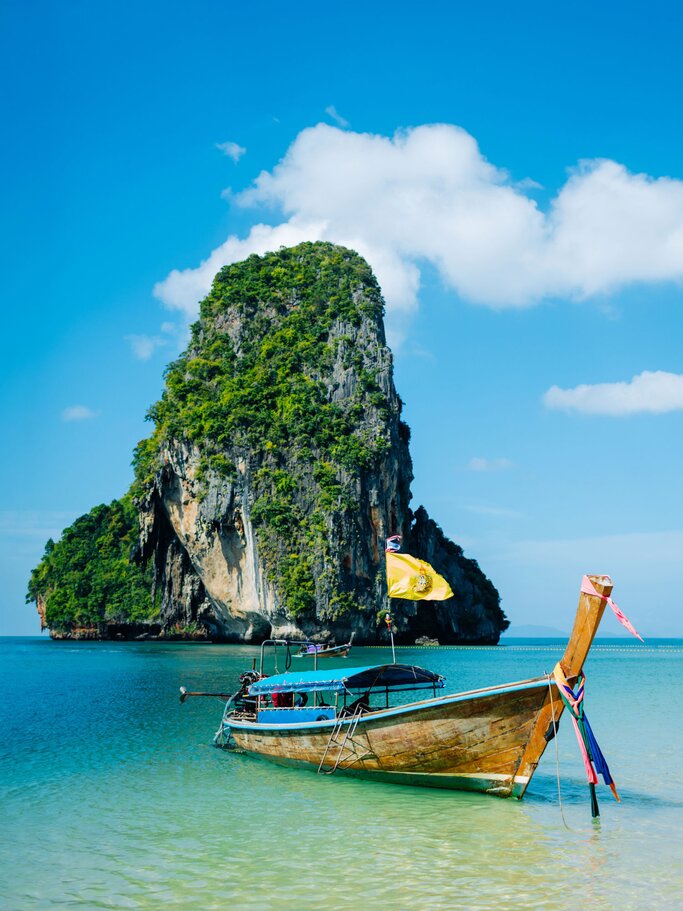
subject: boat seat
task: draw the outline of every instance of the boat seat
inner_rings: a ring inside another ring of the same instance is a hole
[[[357,712],[366,713],[371,711],[370,704],[370,692],[366,691],[357,699],[341,710],[340,715],[352,715]]]

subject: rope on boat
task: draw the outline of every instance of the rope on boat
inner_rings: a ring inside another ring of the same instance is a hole
[[[555,742],[556,764],[556,773],[558,800],[561,817],[564,825],[567,830],[572,831],[567,822],[564,814],[561,790],[561,783],[559,759],[559,744],[557,735],[558,731],[558,723],[555,716],[554,702],[552,690],[552,678],[551,674],[546,674],[548,684],[551,708],[553,730],[553,734]]]
[[[598,782],[598,773],[602,776],[604,781],[610,788],[616,800],[620,800],[615,784],[604,756],[597,742],[584,711],[585,684],[587,680],[582,670],[577,677],[576,692],[569,684],[559,661],[553,671],[553,676],[563,702],[570,713],[587,775],[591,799],[591,810],[593,818],[600,817],[595,786]]]
[[[232,711],[234,701],[241,691],[239,690],[229,698],[225,705],[223,714],[220,725],[214,736],[214,745],[220,747],[225,747],[229,746],[231,733],[230,726],[228,719],[228,714]]]

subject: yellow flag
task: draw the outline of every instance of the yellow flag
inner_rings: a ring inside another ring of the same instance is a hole
[[[413,600],[444,600],[451,598],[454,594],[446,580],[435,572],[430,564],[407,554],[386,552],[386,560],[388,595],[392,597]]]

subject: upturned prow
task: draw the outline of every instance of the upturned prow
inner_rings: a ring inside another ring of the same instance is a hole
[[[611,595],[612,581],[609,576],[589,574],[588,578],[598,595],[584,592],[582,586],[572,631],[563,656],[560,663],[567,679],[571,682],[576,678],[582,669],[598,628],[607,603],[605,599]],[[548,743],[556,733],[559,720],[564,708],[555,683],[548,678],[548,694],[532,725],[527,745],[517,770],[512,795],[518,798],[522,797]]]
[[[611,578],[606,575],[588,575],[588,579],[598,594],[598,596],[581,591],[573,627],[568,643],[560,663],[567,678],[576,678],[581,671],[601,621],[607,602],[607,598],[611,596],[613,585]]]

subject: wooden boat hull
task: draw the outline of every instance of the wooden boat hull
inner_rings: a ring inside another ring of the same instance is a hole
[[[344,657],[348,656],[351,646],[350,644],[345,644],[347,645],[331,648],[318,653],[318,658],[340,657]]]
[[[522,797],[562,714],[563,704],[551,677],[540,678],[417,702],[343,720],[339,726],[333,719],[296,724],[267,724],[226,716],[220,734],[230,734],[238,748],[276,763],[406,784],[480,791],[501,796]],[[581,593],[572,633],[560,664],[568,680],[576,677],[582,669],[613,586],[609,577],[590,576],[596,595]]]
[[[548,679],[542,678],[468,694],[439,698],[362,715],[355,726],[351,718],[344,721],[334,743],[327,747],[336,722],[328,721],[286,726],[230,721],[232,738],[238,748],[282,765],[327,769],[336,764],[335,772],[405,784],[479,791],[506,796],[522,796],[530,775],[519,766],[538,715],[549,695]],[[553,698],[558,716],[561,702],[553,683]],[[346,732],[350,728],[351,732],[343,747]]]

